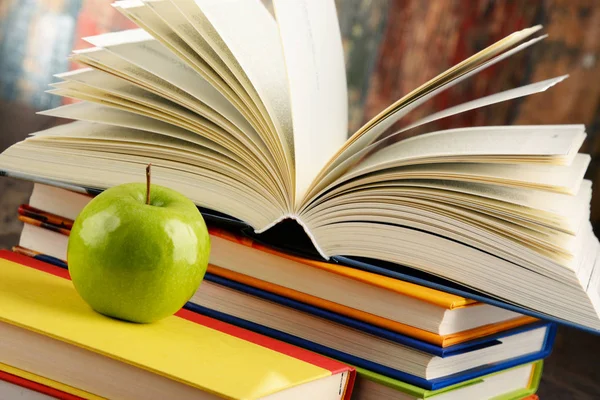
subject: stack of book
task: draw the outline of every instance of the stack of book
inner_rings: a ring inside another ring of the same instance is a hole
[[[142,325],[110,319],[95,312],[80,298],[70,281],[67,270],[4,250],[0,254],[0,361],[0,397],[4,399],[22,398],[27,399],[210,399],[296,399],[311,398],[327,400],[350,399],[355,375],[354,368],[305,350],[184,309],[156,324]]]
[[[430,288],[360,270],[283,253],[257,243],[249,238],[209,224],[212,248],[208,271],[198,291],[185,306],[186,310],[234,325],[321,354],[352,366],[359,372],[352,399],[413,399],[432,398],[481,399],[488,398],[521,399],[535,393],[541,376],[542,360],[550,354],[555,334],[555,324]],[[13,248],[13,252],[51,264],[57,269],[67,270],[68,237],[75,218],[93,197],[51,186],[35,183],[30,202],[19,207],[18,216],[24,225],[19,245]]]
[[[535,394],[544,358],[551,352],[556,321],[596,332],[600,329],[600,245],[589,224],[591,183],[583,178],[591,157],[578,153],[587,134],[581,125],[463,127],[415,135],[437,120],[504,101],[542,92],[565,79],[565,75],[483,97],[407,122],[404,118],[425,102],[462,81],[541,41],[545,36],[533,37],[542,27],[522,29],[450,68],[389,106],[348,138],[344,55],[333,0],[273,0],[274,16],[257,0],[125,0],[112,5],[141,28],[86,38],[93,47],[76,51],[71,59],[87,67],[61,74],[51,93],[80,101],[43,113],[76,121],[36,133],[0,154],[0,174],[37,182],[30,202],[19,209],[24,225],[17,263],[8,265],[22,272],[6,278],[11,289],[2,300],[14,302],[15,312],[0,308],[4,322],[97,352],[220,396],[258,398],[267,394],[263,365],[255,371],[248,364],[261,361],[249,347],[234,355],[223,345],[207,342],[199,335],[181,339],[186,346],[215,346],[216,352],[251,369],[255,392],[225,393],[223,387],[235,387],[230,378],[214,378],[226,370],[224,363],[202,376],[192,376],[177,361],[186,351],[178,347],[167,366],[154,359],[171,351],[181,319],[192,316],[263,338],[300,354],[320,354],[319,360],[333,360],[335,367],[305,377],[306,382],[322,377],[338,389],[321,398],[352,398],[519,399]],[[132,330],[89,313],[68,287],[66,251],[71,224],[90,198],[115,185],[144,180],[144,168],[152,162],[154,182],[183,193],[199,207],[211,229],[211,267],[199,289],[169,329],[155,328],[137,344]],[[302,378],[278,366],[269,376],[279,391]],[[96,395],[93,385],[87,391],[89,374],[69,385]],[[98,337],[109,333],[127,343],[114,348]],[[30,272],[27,259],[55,277]],[[198,352],[199,372],[210,369]],[[62,285],[65,298],[52,293],[56,285]],[[211,390],[210,376],[223,385]],[[139,345],[149,345],[148,356]],[[349,376],[357,369],[356,383]]]

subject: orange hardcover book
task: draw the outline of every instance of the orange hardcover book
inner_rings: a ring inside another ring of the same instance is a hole
[[[425,341],[444,347],[468,341],[537,321],[535,318],[507,311],[452,294],[369,272],[336,264],[307,259],[280,252],[255,242],[249,238],[236,235],[222,229],[210,227],[211,242],[213,247],[208,271],[219,276],[334,312]],[[426,310],[463,311],[478,310],[494,311],[499,313],[501,320],[449,333],[437,332],[372,313],[367,306],[362,309],[348,305],[354,299],[348,293],[357,294],[352,289],[344,296],[338,296],[339,300],[335,301],[335,294],[324,290],[320,292],[321,296],[316,295],[317,290],[301,283],[302,271],[315,273],[314,286],[326,279],[337,282],[351,283],[351,287],[368,287],[372,297],[377,296],[409,299],[408,304],[420,303]],[[268,267],[268,263],[276,263],[278,271],[275,275]],[[295,290],[289,286],[295,286],[306,290]],[[277,283],[287,281],[287,285]]]
[[[211,236],[223,239],[279,257],[294,261],[299,262],[311,267],[316,268],[343,276],[384,289],[393,291],[430,303],[452,309],[478,303],[475,301],[451,294],[391,278],[335,264],[298,257],[285,253],[277,251],[269,247],[260,244],[247,237],[242,237],[225,230],[214,227],[210,227],[210,232]]]

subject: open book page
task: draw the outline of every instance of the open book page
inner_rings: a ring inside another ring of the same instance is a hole
[[[313,0],[275,0],[273,4],[279,28],[289,83],[294,131],[294,142],[296,169],[296,208],[302,200],[306,191],[318,173],[326,163],[346,141],[348,112],[347,107],[347,94],[344,58],[336,10],[333,1]]]
[[[84,93],[99,92],[106,92],[106,97],[115,100],[119,98],[124,99],[141,104],[179,119],[203,126],[207,120],[212,122],[228,132],[232,136],[244,146],[243,151],[249,150],[262,160],[266,160],[269,154],[260,137],[247,125],[242,125],[246,130],[242,130],[224,117],[213,110],[200,104],[196,107],[202,107],[204,111],[200,114],[147,90],[143,83],[134,83],[129,80],[120,79],[116,76],[92,69],[83,69],[57,75],[57,77],[67,80],[69,84],[63,83],[56,84],[52,86],[63,89],[69,89]]]
[[[370,172],[406,165],[451,160],[469,162],[484,160],[488,162],[541,163],[560,165],[570,165],[586,136],[584,125],[553,125],[539,126],[531,125],[529,126],[483,127],[459,128],[420,135],[382,148],[363,161],[345,175],[349,179]]]
[[[227,98],[227,100],[236,106],[245,117],[248,111],[232,89],[207,62],[194,51],[184,40],[179,37],[163,19],[163,17],[156,14],[153,9],[140,0],[125,0],[113,3],[112,6],[147,32],[166,47],[191,68],[192,68]],[[171,5],[171,3],[164,1],[160,2]]]
[[[163,112],[164,108],[151,108],[144,105],[145,97],[138,103],[126,99],[132,97],[118,97],[94,88],[86,88],[86,92],[68,91],[58,93],[96,103],[95,107],[86,102],[62,107],[44,112],[45,115],[51,115],[66,118],[105,123],[109,125],[128,127],[159,133],[166,133],[167,136],[181,138],[189,142],[200,144],[204,147],[214,149],[220,153],[235,154],[235,158],[241,160],[252,172],[251,176],[262,182],[263,190],[276,197],[281,207],[285,207],[285,200],[282,196],[273,174],[267,170],[263,161],[255,155],[249,152],[247,147],[240,143],[235,141],[224,131],[206,121],[183,120],[180,115],[171,116]],[[78,82],[64,82],[61,86],[78,84]],[[119,141],[119,136],[114,139]],[[195,118],[201,118],[195,114]]]
[[[276,148],[272,141],[274,126],[264,106],[255,89],[215,31],[193,1],[179,1],[175,3],[168,0],[160,1],[145,1],[144,5],[158,15],[168,26],[172,32],[171,36],[175,36],[186,43],[196,54],[218,74],[235,94],[239,100],[232,101],[257,132],[264,132],[267,136],[265,141],[272,153]],[[274,153],[271,157],[275,159],[278,154]],[[211,43],[207,42],[207,38],[212,38]]]
[[[576,196],[537,190],[507,187],[495,185],[458,181],[424,180],[415,181],[403,180],[393,182],[372,184],[363,186],[357,189],[336,195],[322,202],[325,207],[327,202],[332,205],[339,201],[343,202],[348,196],[359,195],[369,196],[378,194],[384,196],[412,197],[425,198],[446,202],[466,207],[476,208],[490,214],[498,213],[521,218],[567,232],[575,233],[587,211],[586,203],[589,203],[591,192],[585,180]]]
[[[385,151],[386,145],[396,149],[401,148],[410,141],[394,142],[393,137],[388,137],[372,144],[356,153],[335,167],[317,182],[311,190],[309,198],[312,200],[326,189],[345,179],[344,173],[370,156],[378,150],[383,149],[377,153],[381,158],[383,153],[389,157],[390,163],[394,163],[396,155],[393,150]],[[560,77],[540,82],[502,92],[459,105],[451,108],[451,112],[440,112],[446,116],[454,115],[467,109],[478,108],[515,98],[521,97],[544,91],[565,78]],[[567,150],[562,158],[555,158],[553,162],[568,163],[573,159],[585,137],[584,132],[578,136],[581,141],[574,140],[572,147]],[[468,143],[457,149],[456,144],[449,144],[449,148],[443,150],[438,156],[449,155],[454,149],[460,154],[474,144]],[[473,139],[474,143],[481,141],[480,145],[487,146],[491,149],[497,145],[489,142],[487,137]],[[514,154],[521,155],[528,154],[518,149]],[[436,143],[435,149],[444,149]],[[494,150],[490,150],[490,154],[494,154]],[[424,147],[423,151],[430,151]],[[445,140],[440,136],[440,141]],[[536,155],[534,150],[532,157]],[[455,129],[448,132],[455,132]]]
[[[336,177],[345,170],[338,167],[343,163],[347,163],[348,159],[378,140],[385,131],[409,112],[434,96],[455,85],[463,80],[528,47],[540,41],[543,37],[534,39],[508,50],[508,49],[542,28],[537,26],[514,33],[474,55],[439,75],[408,94],[391,105],[366,124],[354,134],[320,172],[311,188],[311,194],[315,193],[314,186],[318,185],[325,176],[331,177],[334,169],[338,170]]]
[[[266,144],[272,149],[289,193],[293,193],[295,172],[292,118],[287,77],[278,30],[275,20],[259,0],[235,0],[229,1],[207,0],[185,0],[175,1],[171,0],[194,27],[204,38],[237,78],[261,110],[262,116],[268,125],[269,140]]]
[[[318,197],[337,185],[366,174],[409,165],[456,162],[530,163],[537,162],[552,164],[570,164],[586,136],[583,125],[570,125],[550,126],[515,126],[459,128],[420,135],[382,147],[377,151],[375,146],[365,149],[337,168],[350,168],[353,164],[355,167],[334,181],[335,173],[329,176],[316,187],[310,202],[318,201]],[[370,156],[360,161],[360,158],[370,153]]]
[[[514,126],[505,126],[472,127],[458,128],[430,133],[413,137],[383,148],[357,166],[357,170],[369,170],[372,166],[385,164],[392,165],[402,164],[409,160],[416,161],[437,158],[450,158],[459,159],[464,156],[466,161],[473,156],[480,156],[485,157],[490,161],[507,157],[514,159],[521,158],[522,162],[533,161],[561,164],[568,164],[574,158],[586,135],[584,125],[546,125],[540,126],[532,125]]]
[[[110,84],[103,87],[91,85],[77,81],[68,81],[55,83],[51,85],[57,90],[50,90],[49,93],[63,94],[67,96],[71,94],[76,99],[80,94],[94,96],[100,98],[104,97],[108,101],[119,103],[125,106],[146,110],[153,113],[156,118],[164,120],[168,119],[184,124],[196,125],[205,129],[210,129],[212,123],[207,123],[209,120],[178,105],[148,92],[141,88],[126,82],[121,83],[117,80],[109,81]],[[218,123],[216,124],[227,130],[227,128]],[[224,121],[218,121],[226,125]],[[215,114],[215,119],[219,119]]]
[[[251,131],[252,129],[236,108],[212,85],[169,50],[143,30],[139,29],[105,34],[83,39],[93,45],[107,50],[118,56],[166,81],[191,95],[202,105],[206,105],[237,125]],[[144,32],[144,37],[138,38],[143,35],[139,32]],[[203,109],[197,111],[202,114]]]
[[[125,129],[118,127],[77,122],[77,129],[71,129],[67,132],[55,133],[51,131],[36,135],[32,141],[37,144],[50,143],[55,146],[64,149],[76,149],[82,151],[100,149],[107,153],[104,157],[111,157],[107,154],[117,155],[120,151],[129,155],[151,156],[160,154],[164,161],[173,161],[183,164],[201,166],[236,180],[245,180],[247,185],[262,189],[262,183],[255,182],[252,172],[244,162],[234,155],[230,157],[224,157],[223,153],[218,153],[190,142],[167,136],[131,129]],[[51,140],[60,137],[60,143]]]
[[[221,93],[167,49],[153,38],[148,38],[148,34],[141,34],[142,30],[131,30],[86,38],[86,40],[103,48],[125,60],[141,68],[174,86],[178,89],[192,96],[196,100],[193,109],[202,116],[210,119],[212,113],[211,109],[216,111],[234,124],[234,128],[223,126],[227,131],[235,136],[249,148],[261,152],[261,158],[272,166],[273,162],[268,163],[272,158],[262,139],[239,112]],[[279,178],[279,173],[274,175]]]
[[[157,133],[163,136],[192,144],[199,148],[205,148],[222,155],[223,163],[242,164],[249,171],[246,175],[260,182],[264,191],[276,199],[280,207],[284,207],[284,203],[280,196],[272,176],[265,171],[263,164],[244,153],[240,153],[232,150],[193,132],[162,121],[139,114],[132,113],[115,108],[88,102],[79,102],[74,104],[63,106],[45,112],[41,114],[64,118],[99,123],[117,127],[132,128],[128,130],[143,131]],[[89,125],[74,125],[68,130],[51,130],[43,132],[44,137],[56,140],[46,144],[50,146],[57,146],[56,139],[60,139],[60,134],[72,137],[85,134],[77,131],[76,127],[84,126],[84,129],[89,129]],[[121,135],[115,134],[113,140],[122,140]],[[97,133],[100,129],[92,125]],[[119,132],[118,128],[108,132]]]
[[[493,104],[521,97],[527,96],[531,94],[543,92],[567,78],[567,74],[559,77],[554,78],[538,82],[532,84],[502,92],[464,103],[441,111],[430,115],[403,128],[396,133],[403,132],[425,124],[431,122],[454,115],[479,108],[486,105]]]
[[[277,218],[283,212],[277,199],[264,189],[264,184],[248,165],[207,148],[172,137],[108,125],[79,122],[58,126],[27,139],[3,153],[0,168],[4,171],[33,176],[43,180],[65,182],[85,188],[102,189],[129,182],[142,182],[145,178],[145,167],[149,161],[153,164],[153,181],[183,193],[198,205],[232,215],[238,215],[253,226],[262,226]]]
[[[219,139],[218,136],[226,136],[225,132],[220,131],[214,126],[196,114],[180,110],[175,107],[170,107],[162,102],[155,102],[159,105],[153,104],[152,100],[142,94],[138,97],[131,91],[121,96],[113,95],[119,91],[103,91],[95,88],[85,87],[83,92],[78,90],[79,82],[69,81],[55,84],[59,89],[50,92],[75,98],[79,98],[111,106],[120,111],[130,112],[142,116],[146,116],[165,123],[173,127],[180,127],[185,132],[196,137],[196,143],[201,140],[206,143],[205,147],[212,148],[218,147],[238,156],[260,176],[264,182],[267,189],[276,191],[276,186],[272,176],[265,168],[261,159],[249,153],[243,144],[232,142],[226,143]],[[116,125],[115,123],[109,121],[109,124]],[[65,115],[64,109],[61,114]],[[197,133],[205,133],[202,135]]]
[[[169,123],[161,121],[145,116],[128,112],[112,107],[90,102],[83,101],[72,104],[61,106],[54,109],[44,111],[39,114],[81,121],[91,122],[119,127],[128,128],[155,133],[187,141],[223,154],[228,157],[233,157],[235,153],[216,143],[186,129],[181,128]],[[69,131],[55,130],[57,131],[44,131],[35,134],[53,137],[60,137],[60,135],[75,134],[76,127],[85,125],[74,124]]]
[[[415,89],[399,100],[389,106],[361,128],[350,141],[350,143],[359,138],[366,131],[382,121],[391,117],[405,106],[413,101],[455,79],[459,78],[480,65],[505,51],[541,29],[541,26],[536,26],[513,33],[474,55],[459,63],[449,69],[421,86]]]
[[[595,308],[600,311],[600,246],[594,246],[594,240],[598,242],[597,238],[594,237],[590,238],[590,242],[584,249],[585,257],[581,264],[588,267],[584,269],[582,268],[579,275],[580,281],[584,283],[582,286],[585,290]],[[593,230],[591,236],[593,236]]]
[[[419,229],[443,236],[451,236],[456,240],[473,245],[482,249],[491,246],[501,247],[511,255],[519,248],[521,252],[533,252],[550,259],[563,266],[569,266],[577,250],[574,235],[554,230],[525,221],[520,220],[517,213],[509,214],[483,208],[495,202],[482,202],[483,207],[478,207],[474,197],[466,195],[453,197],[427,190],[407,187],[397,187],[395,191],[382,187],[348,194],[331,202],[326,206],[315,208],[307,219],[310,229],[319,229],[327,225],[348,223],[357,221],[357,215],[360,214],[360,220],[397,225]]]
[[[154,118],[203,135],[208,138],[229,148],[233,151],[243,152],[247,153],[247,148],[229,138],[225,132],[209,121],[196,116],[197,120],[187,120],[175,115],[170,115],[162,110],[154,108],[132,100],[113,95],[102,90],[90,87],[86,87],[76,82],[66,82],[55,84],[59,88],[49,91],[52,93],[114,107],[118,109]],[[86,91],[73,89],[76,87],[82,88]]]
[[[132,63],[105,49],[95,47],[90,49],[76,50],[71,57],[72,60],[131,82],[149,91],[183,106],[195,112],[198,112],[205,107],[199,100],[185,91],[147,70]],[[69,77],[70,72],[63,75]]]
[[[553,191],[573,195],[577,193],[581,182],[591,159],[589,155],[578,153],[570,165],[537,164],[525,163],[516,164],[494,163],[455,162],[405,165],[391,168],[369,170],[360,165],[361,169],[356,171],[351,171],[349,175],[357,174],[355,179],[348,179],[346,183],[329,192],[328,196],[341,190],[351,190],[366,184],[408,179],[438,179],[468,181]]]
[[[281,197],[287,197],[289,192],[281,178],[276,159],[266,144],[269,139],[261,137],[261,132],[268,132],[268,128],[263,120],[259,120],[260,110],[226,65],[222,61],[210,46],[174,4],[166,0],[157,0],[141,2],[128,0],[112,4],[121,12],[146,30],[178,57],[185,62],[219,91],[240,112],[244,119],[241,128],[248,138],[260,146],[260,150],[268,165],[269,172],[277,179]]]
[[[227,66],[175,5],[168,0],[140,1],[127,0],[114,3],[114,6],[126,16],[145,29],[170,49],[181,55],[183,59],[209,82],[215,86],[242,114],[258,133],[268,129],[264,121],[258,117],[260,113],[259,109]]]
[[[473,227],[492,230],[500,236],[512,236],[516,234],[559,247],[551,250],[567,254],[574,254],[569,236],[575,235],[589,218],[589,202],[591,198],[591,181],[584,180],[577,195],[573,196],[541,191],[502,187],[493,185],[471,184],[459,181],[446,181],[424,180],[416,181],[400,180],[396,181],[367,184],[347,190],[341,188],[303,214],[303,221],[311,231],[321,226],[341,222],[341,217],[348,221],[376,218],[382,208],[392,210],[399,206],[413,208],[425,208],[442,220],[452,220],[468,218]],[[406,221],[399,221],[399,225],[407,226]]]

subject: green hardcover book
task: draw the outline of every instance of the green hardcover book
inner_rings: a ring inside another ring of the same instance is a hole
[[[427,390],[360,368],[356,368],[358,373],[352,400],[383,400],[387,399],[402,400],[422,400],[426,399],[435,400],[517,400],[522,399],[536,392],[538,388],[543,367],[543,360],[532,363],[526,364],[467,381],[438,390]]]

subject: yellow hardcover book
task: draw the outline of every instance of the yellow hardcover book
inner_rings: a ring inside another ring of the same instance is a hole
[[[5,251],[0,252],[0,335],[3,339],[0,344],[0,362],[100,396],[112,398],[124,387],[115,387],[114,382],[105,382],[109,387],[103,392],[102,375],[109,374],[113,380],[123,380],[123,375],[132,374],[128,383],[141,390],[144,385],[139,382],[153,382],[147,375],[155,376],[165,394],[179,393],[188,398],[279,399],[311,393],[311,398],[336,399],[349,398],[353,379],[353,369],[343,364],[284,343],[185,310],[156,323],[144,325],[128,323],[108,318],[95,312],[79,297],[67,276],[67,272],[30,258]],[[91,360],[100,365],[107,365],[106,370],[95,370]],[[52,362],[48,362],[50,348],[57,349]],[[72,356],[61,364],[60,359],[68,350]],[[86,374],[86,380],[76,374]]]

